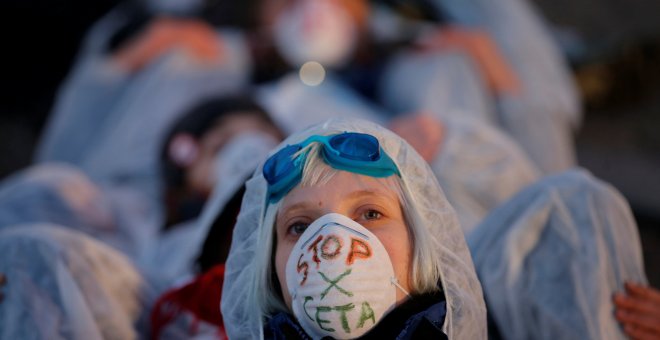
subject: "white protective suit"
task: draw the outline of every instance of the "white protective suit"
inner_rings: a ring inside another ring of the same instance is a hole
[[[364,119],[380,123],[386,123],[386,114],[377,106],[367,101],[344,84],[330,72],[322,83],[316,86],[305,85],[296,74],[290,73],[277,80],[258,87],[256,92],[255,97],[271,116],[280,129],[287,135],[297,132],[312,125],[334,118],[342,118],[347,117]]]
[[[496,128],[482,122],[465,117],[446,117],[442,119],[443,125],[443,139],[436,158],[429,163],[448,200],[455,209],[462,228],[466,236],[494,209],[505,202],[519,191],[540,178],[540,172],[515,142]]]
[[[50,223],[81,232],[117,249],[137,263],[141,263],[146,259],[158,232],[159,216],[154,215],[155,209],[138,191],[117,187],[100,186],[94,183],[83,173],[70,165],[58,163],[34,165],[2,181],[0,187],[0,229],[20,224],[41,223]]]
[[[507,339],[625,339],[621,327],[614,317],[613,292],[622,291],[624,280],[646,284],[639,234],[628,205],[617,191],[583,171],[575,170],[548,177],[525,189],[492,213],[467,238],[488,305],[488,311],[495,321],[503,337]]]
[[[423,111],[428,112],[441,119],[457,117],[461,118],[465,117],[493,126],[497,126],[497,114],[493,99],[481,74],[478,67],[467,53],[451,50],[435,52],[403,51],[392,59],[380,85],[380,96],[384,106],[396,113],[406,113]]]
[[[434,250],[443,265],[441,269],[441,281],[447,301],[447,315],[443,329],[450,339],[482,339],[486,338],[485,309],[480,285],[476,277],[462,233],[454,212],[444,196],[441,189],[426,162],[401,138],[376,124],[355,119],[336,119],[313,127],[289,137],[276,150],[288,144],[300,142],[310,135],[319,134],[325,135],[349,131],[367,133],[377,137],[382,148],[394,161],[400,169],[404,186],[403,191],[411,203],[406,213],[417,227],[428,228],[433,236]],[[255,254],[262,245],[257,243],[261,233],[271,233],[273,226],[263,225],[267,185],[262,173],[263,162],[248,183],[238,220],[234,230],[231,250],[227,261],[222,302],[222,312],[228,336],[235,339],[258,338],[263,335],[264,322],[257,306],[251,299],[255,294]]]
[[[142,280],[127,258],[115,251],[83,235],[52,224],[25,225],[0,229],[0,248],[2,252],[0,259],[0,272],[6,276],[7,282],[3,288],[4,298],[0,305],[0,339],[73,339],[77,340],[106,339],[134,339],[138,337],[136,329],[141,310],[142,300],[141,294]]]

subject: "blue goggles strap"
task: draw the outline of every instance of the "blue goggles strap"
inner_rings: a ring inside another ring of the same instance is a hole
[[[303,142],[285,147],[269,158],[264,165],[263,174],[268,183],[268,201],[272,203],[277,202],[301,181],[303,168],[307,155],[303,154],[297,157],[293,156],[305,147],[312,143],[317,142],[323,144],[321,154],[325,163],[336,169],[378,178],[387,177],[395,174],[401,176],[396,165],[380,146],[376,138],[366,134],[343,132],[345,133],[326,136],[316,135],[310,136]]]

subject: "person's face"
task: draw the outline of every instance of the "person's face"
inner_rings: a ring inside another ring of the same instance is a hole
[[[276,238],[275,267],[286,305],[291,309],[291,298],[288,292],[285,274],[286,264],[293,247],[308,225],[320,217],[329,213],[337,213],[347,216],[371,231],[384,246],[392,262],[395,275],[404,289],[409,292],[411,257],[411,241],[397,193],[393,189],[394,182],[392,178],[384,180],[343,171],[339,171],[330,181],[323,185],[305,187],[297,186],[284,197],[275,222]],[[397,289],[397,303],[402,301],[406,296]]]
[[[236,112],[222,118],[208,131],[198,140],[198,153],[195,159],[186,170],[186,181],[188,186],[195,192],[208,195],[214,187],[216,180],[214,173],[214,164],[215,158],[219,151],[234,137],[242,133],[253,131],[258,131],[267,133],[279,139],[277,131],[254,114],[247,112]]]
[[[262,27],[269,30],[282,12],[286,9],[294,6],[304,1],[310,1],[308,0],[267,0],[269,1],[264,1],[260,11],[260,19]],[[361,29],[366,25],[367,18],[370,10],[368,1],[364,0],[327,0],[327,1],[344,9]]]

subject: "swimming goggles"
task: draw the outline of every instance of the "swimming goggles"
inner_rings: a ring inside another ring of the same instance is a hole
[[[394,174],[401,176],[396,165],[380,146],[378,140],[372,135],[360,133],[345,132],[338,134],[326,136],[312,135],[300,143],[286,146],[270,157],[265,163],[263,169],[263,175],[268,184],[267,198],[269,203],[274,203],[278,201],[302,180],[303,167],[306,159],[306,153],[295,155],[301,150],[312,143],[317,142],[322,144],[321,154],[325,162],[333,168],[373,177],[387,177]]]

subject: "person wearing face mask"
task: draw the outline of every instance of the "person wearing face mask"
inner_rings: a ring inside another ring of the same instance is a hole
[[[315,61],[328,68],[338,70],[353,62],[358,48],[365,38],[369,6],[365,1],[297,1],[277,0],[275,1],[261,1],[257,10],[260,27],[248,37],[255,62],[254,78],[259,82],[275,79],[285,74],[290,70],[295,69],[310,61]]]
[[[481,284],[473,279],[471,256],[464,253],[463,238],[455,216],[424,161],[402,139],[371,123],[355,120],[332,120],[291,136],[274,150],[248,183],[224,275],[222,313],[229,338],[381,338],[486,338]],[[543,179],[525,189],[486,217],[467,238],[488,301],[488,338],[548,338],[581,336],[585,338],[622,338],[624,334],[646,336],[654,333],[656,291],[629,282],[645,283],[639,240],[626,203],[615,191],[584,172],[574,171]],[[616,294],[626,283],[627,296]]]
[[[237,190],[232,186],[244,182],[249,170],[238,169],[242,166],[248,167],[256,160],[249,159],[251,155],[266,151],[282,139],[282,134],[264,110],[250,98],[245,96],[218,96],[203,100],[191,109],[169,128],[160,151],[160,166],[165,186],[165,203],[168,216],[165,228],[197,216],[213,190],[223,190],[228,191]],[[247,153],[244,160],[240,158],[240,152]]]
[[[489,313],[493,320],[493,329],[500,329],[498,339],[655,339],[658,335],[657,291],[649,287],[644,268],[640,238],[635,221],[626,200],[611,186],[599,180],[584,170],[572,170],[557,175],[547,176],[528,186],[489,214],[466,238],[485,294]]]
[[[258,162],[282,139],[281,133],[264,110],[249,97],[239,96],[220,96],[207,99],[193,108],[171,127],[161,149],[161,172],[165,181],[168,221],[163,230],[163,236],[153,256],[152,276],[165,283],[167,290],[162,292],[151,311],[151,332],[153,338],[178,338],[209,333],[224,334],[221,317],[217,307],[221,298],[220,290],[211,287],[221,285],[224,269],[223,265],[229,251],[232,229],[239,211],[245,181],[257,166]],[[218,214],[208,224],[208,211],[213,211]],[[169,265],[159,266],[164,261]],[[193,328],[193,324],[203,325]]]
[[[258,169],[248,182],[226,265],[221,306],[225,327],[230,338],[315,338],[326,336],[345,338],[386,336],[482,339],[486,337],[486,318],[483,298],[464,239],[453,210],[444,197],[432,173],[422,158],[401,138],[375,124],[364,121],[336,119],[311,127],[286,139]]]

